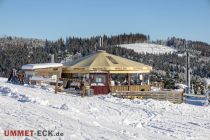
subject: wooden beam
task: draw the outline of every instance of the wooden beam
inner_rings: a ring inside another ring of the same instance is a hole
[[[57,71],[56,83],[55,88],[55,95],[58,91],[58,83],[59,71]]]
[[[111,80],[111,75],[112,74],[108,73],[108,79],[107,77],[108,81],[108,86],[111,86],[111,82],[112,78]]]
[[[128,91],[130,91],[131,80],[131,76],[128,72]]]
[[[108,84],[108,86],[110,93],[111,91],[111,82],[112,78],[111,80],[111,74],[109,73],[107,75],[108,77],[107,78],[108,82],[107,80]]]

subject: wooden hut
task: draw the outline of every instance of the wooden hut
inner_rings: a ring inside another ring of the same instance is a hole
[[[94,94],[106,94],[110,92],[123,91],[149,91],[150,89],[149,81],[148,76],[152,69],[152,67],[141,63],[137,62],[118,56],[110,54],[105,51],[99,51],[95,53],[79,59],[75,61],[63,64],[62,77],[66,81],[74,80],[76,81],[81,80],[85,80],[87,84],[86,85],[92,89],[94,90]]]
[[[61,78],[62,68],[63,65],[60,63],[42,63],[38,64],[27,64],[22,66],[22,69],[25,73],[25,82],[28,83],[31,81],[31,84],[36,84],[36,83],[41,81],[45,82],[49,82],[56,83],[54,82],[58,79],[56,78]]]

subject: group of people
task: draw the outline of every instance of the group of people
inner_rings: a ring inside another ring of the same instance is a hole
[[[83,98],[85,95],[86,90],[85,92],[86,89],[86,86],[89,85],[87,81],[84,79],[83,80],[77,81],[68,80],[65,86],[66,89],[73,88],[76,90],[74,91],[80,91],[80,94]]]
[[[17,70],[13,68],[10,73],[10,75],[8,79],[8,82],[10,82],[14,84],[24,84],[24,80],[25,76],[24,72],[21,70]]]

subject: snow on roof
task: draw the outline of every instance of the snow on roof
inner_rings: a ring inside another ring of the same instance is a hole
[[[61,67],[64,65],[60,63],[41,63],[39,64],[27,64],[22,66],[22,69],[25,70],[31,70],[45,68],[52,68]]]

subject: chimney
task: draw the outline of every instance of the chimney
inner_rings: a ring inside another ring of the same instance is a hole
[[[103,37],[101,37],[101,47],[103,47]]]
[[[54,63],[54,54],[51,54],[51,63]]]
[[[99,47],[103,47],[103,37],[100,37],[99,43]]]

